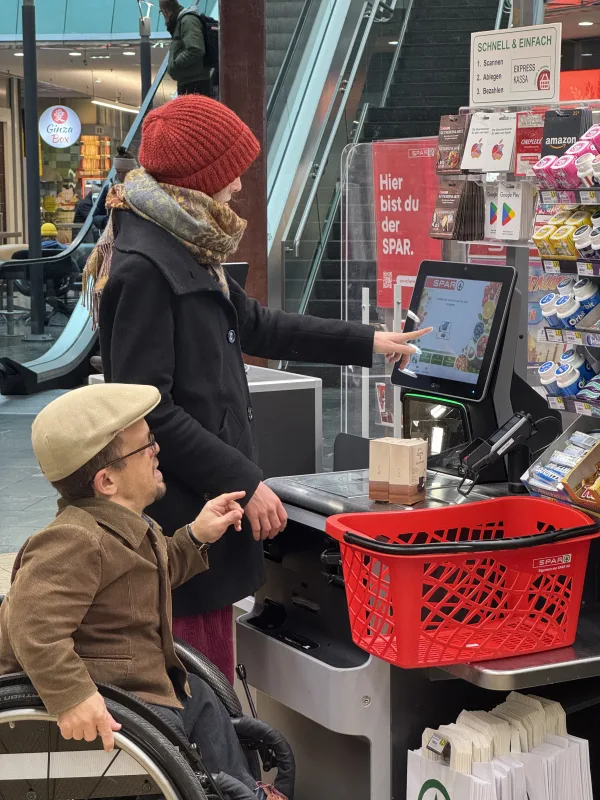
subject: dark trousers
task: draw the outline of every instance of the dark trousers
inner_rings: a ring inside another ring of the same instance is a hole
[[[191,697],[179,697],[184,706],[183,710],[153,705],[153,710],[162,718],[174,725],[191,743],[196,745],[206,766],[213,775],[222,772],[235,778],[254,791],[258,786],[250,773],[238,739],[225,708],[208,685],[196,675],[188,675]]]
[[[177,89],[178,95],[195,94],[205,95],[212,98],[214,93],[213,92],[212,82],[210,78],[189,83],[189,84],[178,85]]]

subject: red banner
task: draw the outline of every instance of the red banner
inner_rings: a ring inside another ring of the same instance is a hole
[[[441,256],[441,241],[429,238],[429,232],[438,191],[439,178],[436,174],[437,148],[437,137],[429,137],[386,142],[374,142],[373,147],[373,178],[377,240],[377,306],[383,308],[393,307],[394,284],[399,283],[403,286],[402,299],[403,309],[408,307],[420,262],[428,259],[439,260]]]

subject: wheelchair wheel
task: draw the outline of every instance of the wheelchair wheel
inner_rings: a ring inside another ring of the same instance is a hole
[[[99,739],[92,743],[63,740],[55,719],[46,712],[33,687],[24,684],[0,687],[0,798],[35,800],[101,800],[131,798],[154,798],[162,800],[207,800],[207,796],[194,769],[177,749],[146,720],[119,703],[106,699],[106,705],[110,712],[123,726],[121,732],[115,734],[115,751],[105,754]]]

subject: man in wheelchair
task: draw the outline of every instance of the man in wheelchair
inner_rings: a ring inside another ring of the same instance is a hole
[[[209,500],[198,517],[169,539],[143,511],[167,491],[158,467],[158,448],[144,418],[160,401],[159,391],[151,386],[99,384],[71,391],[51,403],[33,420],[32,444],[43,473],[60,494],[58,515],[46,528],[28,539],[16,558],[10,593],[0,607],[0,675],[25,671],[49,713],[56,716],[63,738],[92,742],[100,736],[106,752],[114,748],[114,733],[122,728],[110,714],[96,684],[109,684],[132,693],[197,747],[211,773],[225,772],[255,792],[257,797],[282,796],[259,788],[249,769],[227,711],[206,682],[187,671],[176,652],[171,624],[171,591],[209,566],[210,547],[231,525],[240,530],[243,511],[237,501],[243,497],[243,491]]]

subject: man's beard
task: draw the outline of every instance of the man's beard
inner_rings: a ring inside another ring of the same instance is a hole
[[[156,502],[162,499],[165,495],[167,491],[166,485],[164,482],[159,485],[157,485],[153,502]]]

